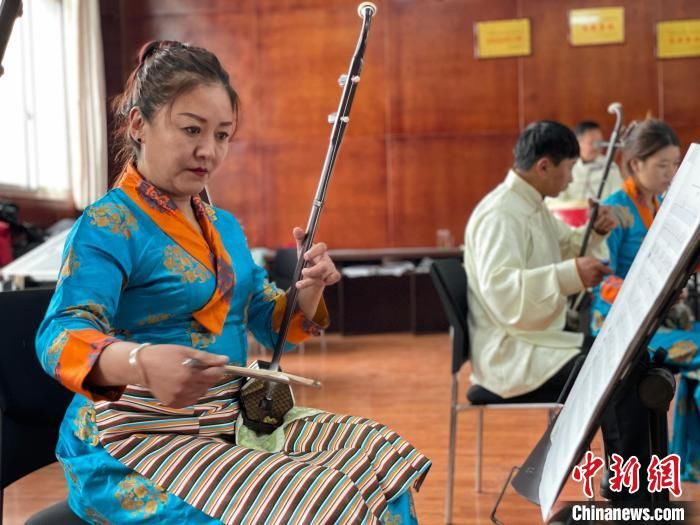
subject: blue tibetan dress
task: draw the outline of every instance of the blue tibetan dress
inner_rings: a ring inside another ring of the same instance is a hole
[[[665,362],[681,371],[676,396],[672,442],[669,451],[680,455],[682,468],[681,480],[700,482],[700,389],[697,384],[700,379],[700,323],[695,323],[693,330],[674,330],[661,327],[648,345],[652,351],[662,348],[668,352]],[[653,221],[651,211],[639,204],[638,192],[633,179],[629,177],[625,182],[623,188],[606,199],[603,203],[613,208],[620,224],[612,231],[607,241],[610,254],[610,265],[613,272],[594,291],[594,299],[592,314],[592,331],[594,335],[598,333],[627,274]]]
[[[70,506],[82,519],[96,524],[165,523],[209,524],[280,523],[415,523],[409,488],[419,486],[431,462],[390,429],[367,419],[321,412],[296,420],[284,428],[284,446],[274,453],[238,446],[235,442],[235,425],[239,412],[240,377],[214,387],[194,406],[176,410],[159,404],[146,388],[135,385],[110,388],[91,385],[85,380],[102,349],[116,340],[182,345],[227,356],[232,364],[247,364],[247,328],[266,347],[273,347],[287,296],[266,281],[264,270],[254,264],[241,227],[231,214],[192,198],[202,237],[168,198],[129,167],[113,190],[88,208],[77,221],[67,241],[59,284],[37,336],[37,352],[45,371],[76,393],[63,421],[56,453],[67,478]],[[296,312],[289,330],[290,345],[303,341],[329,322],[323,303],[312,320]]]

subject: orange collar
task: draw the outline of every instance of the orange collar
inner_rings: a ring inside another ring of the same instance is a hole
[[[133,165],[129,165],[120,176],[115,186],[120,189],[169,236],[188,253],[196,259],[216,276],[216,287],[212,296],[205,306],[193,313],[193,317],[212,333],[221,334],[229,309],[235,282],[235,277],[230,256],[225,249],[219,233],[214,227],[204,204],[198,196],[192,197],[192,204],[198,223],[202,230],[203,237],[177,207],[170,197],[142,177]]]
[[[635,182],[632,176],[628,176],[624,182],[623,187],[623,191],[631,198],[635,205],[639,214],[648,231],[658,210],[659,206],[659,202],[656,196],[653,197],[653,211],[648,208],[643,202]]]

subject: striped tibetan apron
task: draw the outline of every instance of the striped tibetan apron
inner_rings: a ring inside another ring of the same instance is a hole
[[[286,425],[283,449],[278,452],[266,452],[235,445],[235,427],[239,412],[239,393],[243,378],[237,378],[210,389],[197,405],[181,409],[167,407],[155,400],[148,390],[130,385],[118,402],[95,402],[100,441],[111,455],[127,466],[208,515],[227,524],[274,523],[294,524],[331,523],[378,524],[387,504],[413,485],[417,490],[430,466],[430,461],[396,433],[380,424],[364,418],[321,413],[296,420]]]

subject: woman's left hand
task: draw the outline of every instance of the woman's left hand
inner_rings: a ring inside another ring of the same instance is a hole
[[[296,284],[297,288],[301,290],[307,288],[320,288],[337,283],[341,277],[329,255],[326,244],[321,242],[312,245],[304,255],[306,261],[306,266],[302,271],[301,279]],[[295,227],[293,231],[293,235],[296,241],[298,254],[302,250],[305,233],[303,229],[299,227]]]

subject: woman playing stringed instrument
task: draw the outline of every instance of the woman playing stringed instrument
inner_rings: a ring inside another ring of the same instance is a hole
[[[612,230],[607,240],[610,256],[610,267],[613,273],[607,277],[594,290],[591,328],[594,335],[598,333],[612,305],[654,219],[681,161],[680,143],[673,129],[664,121],[649,119],[636,126],[625,143],[623,165],[628,175],[622,189],[607,198],[603,203],[611,206],[618,218],[618,226]],[[700,389],[697,384],[700,377],[700,325],[693,323],[692,315],[684,315],[684,305],[680,302],[671,310],[681,315],[670,316],[650,341],[649,346],[652,352],[662,348],[666,351],[665,362],[680,370],[681,376],[676,396],[677,402],[674,418],[673,439],[671,451],[680,455],[682,460],[682,480],[700,482]]]
[[[68,481],[70,507],[82,518],[93,523],[300,523],[379,523],[399,515],[404,523],[412,523],[410,488],[421,483],[431,462],[390,429],[370,420],[300,408],[268,439],[266,451],[246,444],[236,429],[242,377],[225,377],[224,364],[246,365],[248,328],[266,347],[274,346],[287,296],[265,280],[264,271],[253,263],[241,226],[230,213],[203,203],[197,196],[221,166],[236,126],[239,99],[218,59],[206,50],[175,42],[160,41],[146,45],[121,97],[115,105],[125,169],[112,190],[85,210],[68,238],[58,287],[37,337],[38,356],[47,372],[77,394],[63,419],[57,451]],[[314,334],[329,321],[321,297],[323,288],[340,278],[322,242],[304,254],[308,264],[299,283],[299,306],[289,327],[288,339],[293,345]],[[189,359],[197,359],[200,367],[185,366]],[[305,232],[297,228],[294,234],[299,243]]]

